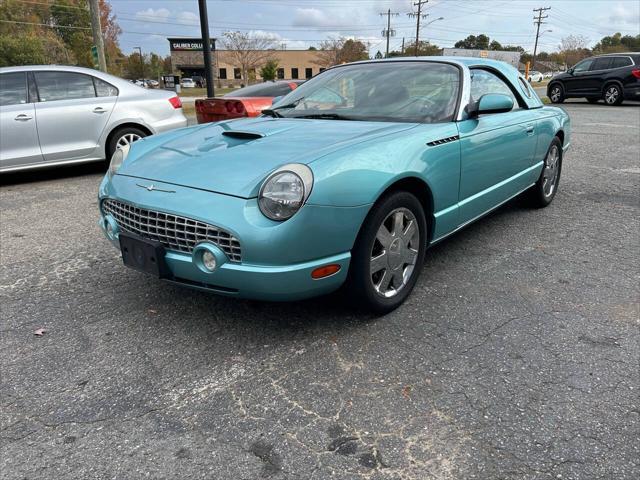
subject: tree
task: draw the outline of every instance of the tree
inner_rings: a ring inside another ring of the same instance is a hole
[[[559,46],[559,52],[562,56],[564,64],[567,66],[571,66],[575,64],[579,61],[591,55],[591,51],[586,48],[589,42],[588,38],[582,35],[570,35],[566,37],[563,37]]]
[[[492,40],[490,44],[489,45],[489,49],[491,50],[498,51],[502,51],[504,50],[502,45],[496,40]]]
[[[317,51],[317,48],[313,46],[311,46],[307,49],[310,51]]]
[[[623,36],[619,31],[613,35],[604,37],[593,47],[593,52],[597,54],[612,53],[627,51],[640,51],[640,35],[635,36],[627,35]]]
[[[441,48],[436,45],[432,44],[427,41],[419,41],[417,55],[420,56],[438,56],[441,52]],[[415,56],[415,41],[406,44],[405,46],[404,53],[400,51],[392,51],[389,53],[389,57],[411,56]]]
[[[224,32],[222,41],[230,56],[241,68],[241,79],[247,84],[249,71],[254,70],[263,65],[270,60],[275,60],[275,45],[276,41],[275,37],[261,34],[247,33],[238,31]]]
[[[470,35],[463,40],[456,42],[454,46],[456,48],[471,49],[475,49],[488,50],[489,48],[490,41],[489,37],[483,34],[477,35],[479,36]]]
[[[271,81],[275,80],[277,74],[278,62],[275,60],[268,60],[265,64],[260,70],[260,75],[264,81]]]
[[[341,37],[337,39],[333,38],[321,42],[317,60],[313,62],[322,67],[329,67],[335,65],[369,59],[367,48],[365,44],[358,40],[348,39]]]

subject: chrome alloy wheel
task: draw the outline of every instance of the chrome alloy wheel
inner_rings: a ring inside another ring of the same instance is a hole
[[[605,95],[605,102],[610,105],[611,105],[615,104],[618,99],[620,94],[619,89],[615,86],[611,86],[606,90]]]
[[[561,97],[562,91],[560,87],[558,86],[554,86],[556,87],[553,87],[550,93],[550,99],[555,103],[559,101]]]
[[[420,234],[417,220],[412,212],[406,208],[398,208],[391,211],[379,227],[372,247],[370,259],[370,278],[375,291],[378,295],[387,298],[397,295],[407,284],[414,270],[420,246]]]
[[[136,141],[141,139],[142,137],[139,135],[135,133],[126,133],[119,138],[117,144],[116,143],[116,148],[122,148],[126,146],[129,146]]]
[[[558,145],[552,145],[552,146],[547,155],[545,162],[543,173],[543,182],[542,187],[544,195],[547,198],[551,196],[555,190],[559,172],[560,162],[560,155]]]

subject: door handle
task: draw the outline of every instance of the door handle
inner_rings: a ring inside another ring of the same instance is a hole
[[[93,109],[93,113],[97,113],[102,114],[100,113],[105,113],[107,110],[101,107],[97,107]]]
[[[20,114],[16,116],[14,120],[17,121],[28,121],[32,119],[34,117],[24,114]]]
[[[524,128],[526,128],[526,132],[528,135],[532,135],[534,132],[534,126],[533,124],[529,124]]]

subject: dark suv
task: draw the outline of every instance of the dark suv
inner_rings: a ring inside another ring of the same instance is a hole
[[[603,98],[607,105],[618,105],[622,103],[623,99],[640,100],[640,53],[620,53],[604,55],[585,59],[578,63],[567,71],[552,78],[547,88],[547,95],[553,103],[561,103],[567,98],[584,97],[592,104]]]

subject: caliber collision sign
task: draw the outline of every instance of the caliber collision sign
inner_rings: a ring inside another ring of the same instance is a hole
[[[170,46],[170,51],[202,51],[203,49],[202,40],[198,39],[180,38],[169,38]],[[211,50],[215,50],[215,39],[211,39]]]

